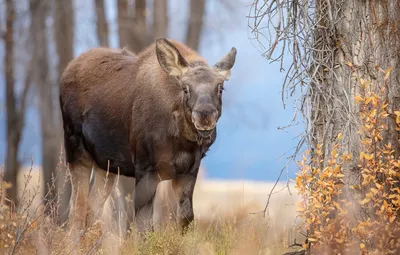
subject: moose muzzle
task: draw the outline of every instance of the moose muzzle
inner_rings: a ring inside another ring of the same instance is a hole
[[[214,131],[218,118],[218,112],[215,108],[214,106],[205,106],[195,109],[192,113],[192,121],[199,134],[204,137],[207,137],[211,135]]]

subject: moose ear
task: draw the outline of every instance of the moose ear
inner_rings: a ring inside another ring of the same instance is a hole
[[[213,68],[223,76],[225,80],[229,80],[230,76],[231,70],[235,62],[236,55],[237,51],[236,48],[233,47],[220,61],[213,66]]]
[[[163,70],[167,73],[172,76],[180,76],[184,74],[188,69],[188,63],[183,57],[175,46],[171,42],[164,38],[160,38],[156,40],[156,53],[158,61]]]

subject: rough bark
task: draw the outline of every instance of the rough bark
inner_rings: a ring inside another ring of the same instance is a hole
[[[343,132],[343,150],[351,153],[355,159],[359,158],[360,146],[360,136],[358,132],[360,123],[359,108],[353,98],[361,93],[360,84],[356,77],[371,81],[376,84],[383,81],[383,73],[376,68],[388,69],[390,65],[394,68],[388,83],[388,108],[391,113],[400,110],[400,90],[398,84],[400,77],[399,60],[398,55],[400,51],[400,24],[399,20],[400,10],[400,4],[395,1],[366,1],[362,0],[342,1],[317,1],[316,12],[316,20],[319,20],[315,33],[315,65],[311,67],[311,72],[316,72],[315,81],[311,83],[310,91],[312,128],[310,139],[312,148],[316,148],[317,144],[323,144],[323,148],[325,160],[322,167],[326,164],[338,134]],[[355,199],[352,194],[351,186],[359,183],[360,173],[356,160],[351,163],[343,165],[345,177],[344,195],[349,199]],[[398,132],[394,120],[390,120],[389,127],[386,137],[386,143],[390,142],[398,158],[400,150],[398,139]],[[358,218],[361,212],[357,209],[358,202],[354,201],[349,211],[352,212],[352,217]],[[349,62],[353,67],[348,67]]]
[[[154,0],[154,6],[153,11],[154,9],[153,18],[153,31],[154,39],[162,37],[167,37],[168,35],[168,17],[167,0]]]
[[[54,19],[54,40],[56,44],[56,50],[58,58],[57,74],[58,72],[57,86],[52,86],[49,82],[49,90],[54,89],[58,86],[58,82],[59,78],[68,64],[73,59],[74,41],[74,17],[73,0],[62,0],[64,1],[54,0],[54,11],[53,15]],[[67,219],[71,189],[71,185],[65,171],[60,171],[56,173],[57,179],[57,185],[56,189],[59,197],[59,218],[60,222],[65,222]],[[53,109],[57,109],[57,112],[51,114],[56,114],[54,126],[56,131],[56,137],[54,141],[55,144],[50,146],[58,146],[50,156],[52,161],[56,162],[59,157],[62,140],[62,126],[61,113],[57,103]],[[96,12],[99,16],[98,11],[99,6],[103,8],[103,18],[98,19],[97,24],[99,27],[99,22],[101,23],[104,17],[105,26],[107,27],[101,30],[104,34],[106,29],[108,29],[104,14],[104,4],[102,0],[96,0]],[[53,166],[53,164],[46,169],[49,174],[45,176],[48,183],[51,177],[50,173]],[[109,39],[107,37],[99,36],[99,40]],[[58,88],[56,94],[58,99]],[[106,45],[102,46],[108,46],[108,40]],[[100,31],[98,27],[96,31]]]
[[[15,204],[17,204],[17,176],[19,167],[18,156],[18,149],[21,137],[22,127],[23,125],[21,117],[22,112],[18,112],[15,95],[14,64],[13,54],[14,52],[14,41],[13,37],[14,33],[13,27],[15,18],[15,7],[12,0],[6,0],[6,31],[4,36],[5,46],[4,68],[5,74],[6,96],[7,122],[7,151],[4,180],[12,185],[12,187],[6,191],[7,197]]]
[[[195,50],[198,50],[202,30],[203,26],[203,22],[205,11],[205,0],[191,0],[190,3],[190,10],[189,14],[188,27],[186,37],[186,44],[191,48]]]
[[[366,187],[361,184],[361,170],[358,165],[361,150],[368,149],[360,142],[364,135],[360,130],[361,120],[360,107],[355,101],[356,95],[362,98],[375,87],[385,85],[387,94],[384,99],[391,118],[388,122],[388,127],[383,137],[383,143],[390,143],[398,159],[400,154],[399,133],[396,129],[394,112],[400,109],[400,89],[398,85],[400,78],[399,60],[400,46],[400,5],[399,1],[347,0],[287,1],[271,1],[270,5],[254,0],[249,15],[249,27],[254,35],[254,39],[261,43],[265,37],[269,44],[264,53],[267,58],[274,61],[279,60],[283,71],[287,53],[291,56],[290,65],[286,72],[283,88],[282,98],[293,95],[295,88],[304,96],[301,101],[302,109],[307,124],[306,137],[311,149],[312,166],[324,171],[326,166],[332,165],[333,146],[339,144],[341,149],[336,155],[346,152],[350,153],[352,160],[340,162],[344,175],[343,179],[344,183],[342,192],[333,198],[339,203],[344,200],[351,203],[346,208],[350,215],[351,228],[363,219],[372,218],[376,212],[369,213],[364,207],[360,208],[360,193],[365,192]],[[390,79],[384,82],[384,71],[393,67]],[[361,86],[361,77],[368,85],[370,81],[373,86]],[[316,154],[320,155],[318,145],[322,150],[322,161]],[[343,139],[338,141],[338,133],[343,133]],[[301,140],[297,148],[300,149],[304,140]],[[307,189],[312,192],[313,187],[309,185]],[[314,224],[310,223],[311,231]],[[263,19],[269,23],[262,23]]]
[[[108,37],[109,33],[108,24],[106,19],[104,3],[104,0],[95,0],[96,18],[97,16],[96,23],[96,28],[98,41],[100,45],[100,46],[107,47],[109,46],[109,41]]]

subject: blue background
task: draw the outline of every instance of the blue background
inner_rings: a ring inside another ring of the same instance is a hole
[[[234,1],[236,3],[220,4],[224,1],[208,0],[206,8],[206,15],[202,38],[199,51],[212,65],[234,46],[238,51],[236,63],[232,71],[231,79],[226,83],[223,101],[223,113],[218,125],[218,138],[203,161],[207,177],[216,179],[248,179],[268,181],[272,181],[276,179],[280,171],[287,163],[287,158],[293,151],[298,142],[297,136],[301,134],[304,128],[302,122],[298,125],[283,131],[277,128],[290,124],[294,114],[294,101],[289,98],[286,102],[287,108],[283,108],[281,91],[285,73],[280,71],[280,63],[270,64],[266,59],[262,57],[256,42],[249,39],[248,22],[246,16],[249,10],[249,1]],[[76,29],[75,42],[75,56],[92,47],[98,46],[95,34],[95,15],[91,0],[74,0]],[[26,114],[26,121],[21,150],[21,159],[28,163],[32,157],[36,165],[40,163],[40,128],[38,120],[38,113],[35,106],[35,99],[32,95],[29,102],[30,106]],[[180,41],[184,40],[186,25],[188,1],[172,0],[169,7],[169,37]],[[3,72],[0,73],[0,163],[4,162],[5,148],[6,144],[5,129],[6,120],[4,99],[5,95]],[[116,8],[116,1],[106,1],[107,9],[107,17],[110,27],[110,37],[111,47],[118,47]],[[288,170],[289,176],[293,178],[296,168],[294,164],[290,164]],[[4,46],[1,41],[0,55],[2,60],[4,56]],[[4,14],[4,5],[2,10]]]

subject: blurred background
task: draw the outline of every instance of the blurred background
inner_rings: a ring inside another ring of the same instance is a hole
[[[288,158],[295,152],[304,124],[294,122],[296,114],[296,95],[290,98],[282,94],[282,84],[285,78],[283,70],[289,68],[284,64],[270,63],[261,55],[265,50],[249,29],[249,22],[255,22],[248,18],[252,0],[26,0],[0,0],[0,123],[0,178],[14,185],[6,192],[12,202],[24,204],[25,197],[34,197],[34,204],[45,204],[46,214],[58,214],[62,223],[66,220],[69,208],[70,183],[65,171],[62,142],[63,132],[58,99],[59,78],[69,61],[90,48],[101,46],[115,48],[126,47],[137,53],[152,43],[159,37],[167,37],[184,43],[198,52],[212,65],[234,46],[238,52],[230,80],[225,85],[222,116],[218,123],[218,137],[202,162],[199,180],[196,185],[194,205],[197,217],[207,217],[212,210],[215,214],[226,215],[219,210],[234,213],[234,205],[244,206],[251,205],[246,211],[261,211],[268,202],[272,207],[271,216],[277,215],[276,223],[292,226],[295,218],[294,202],[297,198],[286,192],[274,197],[271,201],[268,195],[273,189],[273,183],[282,172],[282,183],[293,177],[297,166]],[[115,208],[122,208],[118,225],[126,229],[132,219],[132,179],[121,177],[119,184],[108,203],[109,211],[116,212]],[[161,190],[158,205],[166,204],[168,184],[158,185]],[[278,184],[279,190],[285,190],[285,184]],[[51,208],[60,208],[55,213]],[[54,200],[57,206],[51,206]]]
[[[126,46],[137,53],[159,37],[168,37],[185,43],[196,50],[212,64],[219,59],[233,46],[239,50],[230,81],[227,82],[223,100],[223,113],[218,125],[218,138],[203,162],[203,169],[207,178],[218,179],[247,179],[265,181],[274,181],[298,142],[296,138],[302,131],[303,126],[299,125],[282,130],[292,119],[296,112],[289,99],[285,102],[289,107],[284,108],[282,101],[281,86],[284,77],[279,64],[270,64],[262,56],[260,46],[252,38],[248,26],[248,16],[251,0],[89,0],[1,0],[0,5],[0,27],[3,37],[0,41],[0,149],[0,164],[6,165],[7,159],[11,167],[31,165],[42,166],[50,171],[58,163],[61,146],[62,128],[59,114],[58,93],[58,78],[70,60],[90,48],[101,45],[114,48]],[[13,27],[12,35],[14,39],[12,45],[7,44],[7,28],[11,23]],[[14,2],[15,13],[9,21],[6,14],[13,10],[8,9],[8,2]],[[290,163],[288,172],[290,177],[294,177],[294,167]],[[7,122],[10,128],[7,132]]]

